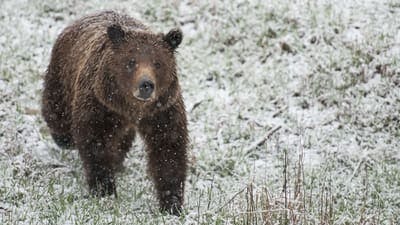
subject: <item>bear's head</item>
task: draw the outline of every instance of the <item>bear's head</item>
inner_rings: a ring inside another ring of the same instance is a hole
[[[97,97],[108,107],[116,111],[126,115],[139,114],[149,114],[167,107],[172,104],[174,100],[180,93],[177,75],[175,57],[175,51],[182,40],[182,32],[178,29],[173,29],[166,34],[155,34],[145,30],[128,30],[117,24],[109,25],[106,32],[106,38],[102,53],[104,55],[99,65],[99,77],[95,78],[97,83],[95,89]]]

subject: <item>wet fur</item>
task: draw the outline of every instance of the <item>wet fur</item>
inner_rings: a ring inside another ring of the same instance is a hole
[[[163,35],[153,33],[145,26],[139,22],[127,16],[110,11],[106,11],[80,19],[65,29],[59,36],[53,48],[50,63],[45,77],[42,104],[42,113],[57,144],[69,148],[73,147],[78,148],[80,157],[83,162],[90,191],[93,195],[100,196],[116,194],[115,173],[121,169],[123,161],[135,137],[136,131],[144,139],[148,155],[148,170],[154,181],[161,209],[179,215],[183,201],[184,189],[187,167],[187,155],[186,151],[188,140],[187,122],[183,102],[176,72],[174,51]],[[118,45],[109,40],[107,33],[107,27],[116,24],[130,31],[125,38],[135,41],[137,45],[149,46],[155,53],[165,56],[163,60],[167,76],[159,78],[157,95],[155,101],[145,102],[133,98],[123,86],[124,81],[117,75],[123,70],[115,59],[115,52],[124,51],[124,48],[118,49]]]

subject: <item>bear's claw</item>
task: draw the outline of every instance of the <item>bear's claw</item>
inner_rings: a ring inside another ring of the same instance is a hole
[[[176,216],[180,216],[182,212],[182,204],[178,196],[174,195],[172,195],[167,199],[163,200],[163,202],[161,202],[161,211],[166,212],[172,214]]]

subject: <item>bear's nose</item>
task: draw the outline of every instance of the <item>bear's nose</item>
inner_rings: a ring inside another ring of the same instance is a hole
[[[139,83],[139,97],[143,99],[148,99],[151,95],[154,89],[154,84],[151,80],[147,78],[143,78]]]

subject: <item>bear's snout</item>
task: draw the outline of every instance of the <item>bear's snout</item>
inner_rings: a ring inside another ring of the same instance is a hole
[[[141,98],[146,99],[150,97],[154,89],[154,83],[150,80],[146,78],[143,78],[139,83],[139,93]]]
[[[145,76],[139,81],[138,86],[138,90],[136,93],[136,97],[142,100],[148,100],[152,95],[155,86],[153,81],[151,80],[146,76]]]

